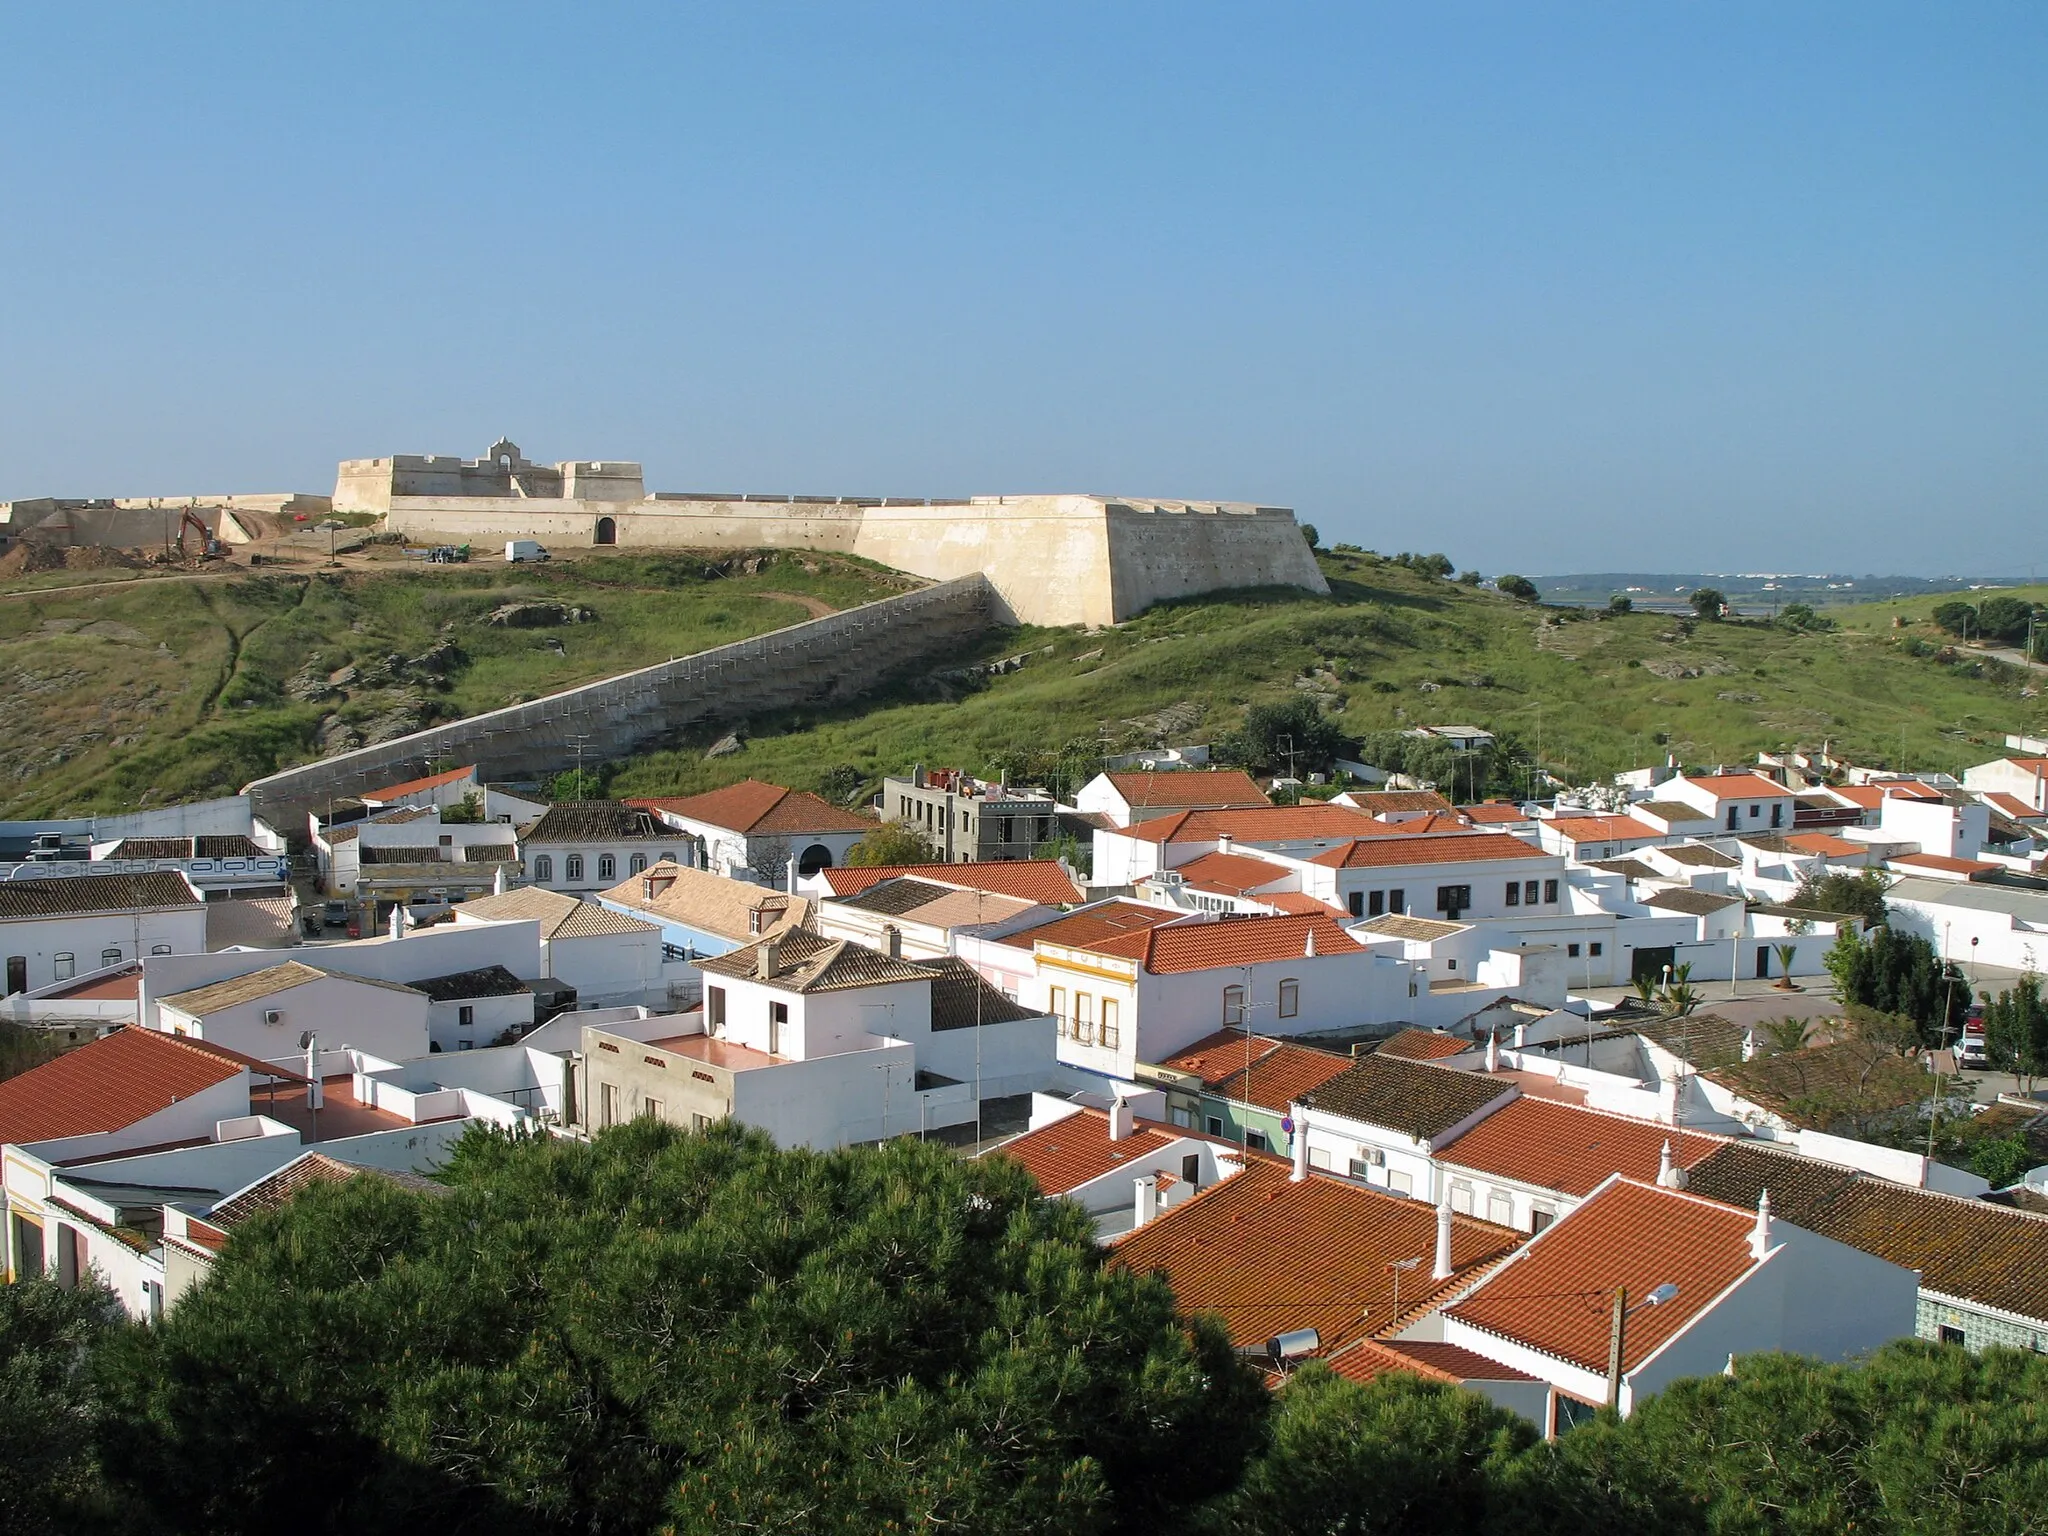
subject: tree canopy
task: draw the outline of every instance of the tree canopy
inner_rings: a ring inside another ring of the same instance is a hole
[[[2048,1003],[2042,998],[2040,978],[2031,971],[2020,976],[2012,987],[1987,1000],[1984,1011],[1986,1053],[1992,1064],[2030,1081],[2048,1072]]]
[[[1845,1003],[1909,1019],[1919,1028],[1921,1043],[1933,1047],[1949,1044],[1959,1033],[1970,1003],[1969,982],[1953,963],[1944,964],[1928,940],[1883,926],[1872,929],[1866,938],[1854,924],[1843,924],[1824,961]]]
[[[1724,593],[1719,589],[1712,587],[1700,587],[1693,590],[1689,598],[1689,602],[1699,617],[1706,620],[1720,620],[1727,601]]]
[[[1327,770],[1344,745],[1343,733],[1310,698],[1299,697],[1278,702],[1253,705],[1246,710],[1241,728],[1214,743],[1212,753],[1219,762],[1259,770]]]
[[[929,840],[920,828],[908,822],[885,822],[866,834],[848,850],[844,863],[852,867],[883,867],[937,862],[938,858]]]
[[[1857,876],[1838,871],[1810,874],[1803,879],[1791,902],[1793,906],[1814,911],[1857,916],[1869,923],[1883,923],[1888,915],[1884,899],[1889,882],[1881,870],[1867,869]]]

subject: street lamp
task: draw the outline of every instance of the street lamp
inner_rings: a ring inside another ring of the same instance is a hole
[[[1658,1285],[1633,1307],[1628,1304],[1628,1292],[1625,1285],[1614,1290],[1607,1376],[1607,1407],[1619,1413],[1626,1325],[1627,1319],[1637,1311],[1669,1302],[1677,1296],[1679,1288],[1675,1283],[1666,1282]]]

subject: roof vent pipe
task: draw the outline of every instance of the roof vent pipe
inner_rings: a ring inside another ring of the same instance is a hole
[[[1442,1281],[1451,1278],[1453,1273],[1452,1246],[1453,1224],[1453,1212],[1447,1191],[1437,1209],[1436,1240],[1432,1276],[1433,1280]]]
[[[902,937],[900,928],[894,924],[886,924],[883,929],[887,956],[892,960],[900,960],[902,956]]]

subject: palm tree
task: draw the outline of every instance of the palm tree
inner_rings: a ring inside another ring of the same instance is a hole
[[[1667,1017],[1680,1017],[1689,1014],[1697,1008],[1702,999],[1699,990],[1690,983],[1691,963],[1687,962],[1676,967],[1671,973],[1671,979],[1658,996],[1658,1001],[1665,1010]]]
[[[1792,943],[1782,943],[1773,947],[1779,963],[1780,974],[1775,985],[1782,990],[1793,990],[1791,972],[1797,953],[1797,945]]]

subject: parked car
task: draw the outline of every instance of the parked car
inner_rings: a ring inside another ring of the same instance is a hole
[[[323,904],[322,919],[326,926],[341,927],[348,923],[350,915],[350,903],[344,900],[328,900]]]
[[[1971,1004],[1966,1014],[1956,1053],[1957,1063],[1962,1066],[1981,1067],[1989,1066],[1983,1004]]]
[[[548,551],[535,540],[511,540],[506,543],[505,560],[509,563],[534,562],[546,561],[551,558]]]

